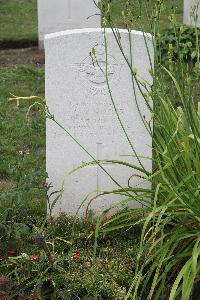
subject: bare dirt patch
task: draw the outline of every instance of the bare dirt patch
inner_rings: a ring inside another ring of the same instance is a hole
[[[36,47],[31,47],[33,48],[13,49],[8,49],[0,50],[0,67],[10,67],[22,64],[32,64],[36,66],[40,67],[44,66],[45,60],[44,55],[44,51],[40,50]]]
[[[14,183],[13,183],[10,181],[5,179],[1,179],[3,180],[0,180],[0,191],[3,192],[8,192],[10,191],[15,187]]]

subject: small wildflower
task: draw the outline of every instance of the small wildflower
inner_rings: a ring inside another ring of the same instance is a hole
[[[12,280],[8,277],[4,276],[0,276],[0,291],[6,293],[10,292],[12,284]]]
[[[21,253],[21,257],[24,259],[29,259],[29,258],[28,254],[24,253]]]
[[[41,234],[37,234],[34,239],[37,246],[40,247],[44,247],[46,244],[44,236]]]
[[[31,254],[30,259],[34,261],[39,261],[40,260],[40,256],[38,255],[32,255]]]
[[[76,253],[78,248],[77,246],[77,244],[76,246],[75,244],[73,248]]]
[[[13,257],[17,256],[17,252],[16,249],[8,249],[7,251],[7,255],[11,257]]]
[[[50,184],[46,182],[45,183],[44,181],[43,186],[46,190],[49,190],[50,187],[52,187],[51,184]]]
[[[18,300],[24,300],[28,299],[26,294],[24,290],[20,290],[19,294],[18,295]]]
[[[17,269],[17,272],[22,275],[25,275],[27,272],[26,268],[23,266],[21,266],[21,267]]]
[[[71,241],[67,240],[66,243],[66,248],[67,250],[71,249],[72,244]],[[75,249],[74,252],[76,251]]]
[[[29,153],[31,152],[27,149],[25,150],[21,150],[18,152],[20,156],[23,156],[31,154]]]
[[[55,258],[51,255],[48,255],[46,259],[46,262],[52,262],[54,259]]]
[[[73,258],[76,259],[80,259],[80,253],[76,252],[75,251],[72,255]]]
[[[20,104],[21,99],[22,100],[30,100],[38,98],[36,97],[38,96],[23,97],[19,97],[12,94],[10,94],[14,97],[13,98],[9,98],[9,101],[16,101],[16,104],[18,108]]]

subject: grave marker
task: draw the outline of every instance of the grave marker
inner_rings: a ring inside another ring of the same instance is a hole
[[[132,142],[146,169],[151,172],[152,166],[152,140],[141,119],[137,109],[130,71],[119,49],[111,29],[106,29],[106,33],[108,49],[107,64],[103,34],[101,29],[78,29],[47,35],[45,41],[46,63],[46,93],[47,105],[58,121],[97,159],[117,159],[138,164],[137,160],[132,156],[133,152],[123,133],[113,107],[108,90],[107,84],[104,74],[107,68],[108,77],[113,98],[123,123]],[[51,120],[47,120],[46,141],[46,162],[49,179],[53,186],[52,190],[60,190],[62,182],[66,174],[82,163],[92,160],[72,139]],[[64,211],[70,214],[75,214],[84,197],[91,192],[97,190],[101,191],[117,188],[116,184],[96,165],[92,165],[80,170],[72,175],[65,181],[63,199],[55,206],[54,213]],[[152,79],[149,72],[150,62],[142,32],[132,31],[131,35],[133,64],[142,78],[152,85]],[[127,187],[129,178],[135,173],[140,173],[127,167],[110,164],[103,164],[104,168],[118,181],[121,186]],[[91,203],[90,209],[97,213],[122,199],[118,196],[99,197]],[[151,115],[139,90],[135,85],[138,104],[147,121],[151,121]],[[120,30],[120,39],[126,55],[130,58],[129,33],[125,30]],[[132,186],[151,187],[149,183],[134,175],[130,183]],[[151,60],[153,61],[153,51],[152,38],[150,34],[145,34]],[[95,47],[95,60],[91,55],[91,51]],[[81,213],[85,211],[86,206],[82,208]],[[97,58],[98,63],[94,62]]]
[[[100,12],[92,0],[38,0],[38,20],[39,42],[39,46],[43,49],[44,36],[45,34],[57,32],[70,29],[87,28],[92,28],[101,27],[101,23]]]
[[[197,25],[197,27],[200,27],[200,0],[184,0],[184,23],[188,25]]]

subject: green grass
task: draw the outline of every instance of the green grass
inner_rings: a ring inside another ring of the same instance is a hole
[[[1,134],[0,147],[0,194],[1,200],[5,199],[8,206],[9,200],[15,197],[21,197],[23,201],[41,209],[39,203],[43,202],[42,206],[44,211],[45,204],[44,189],[42,185],[45,181],[45,122],[37,110],[33,111],[31,121],[28,126],[24,117],[30,104],[28,101],[20,104],[20,107],[17,107],[15,102],[9,102],[7,98],[11,97],[10,93],[21,96],[38,95],[44,95],[44,70],[42,69],[29,66],[19,66],[14,68],[4,68],[0,69],[0,130]]]
[[[28,40],[33,40],[37,39],[37,0],[1,0],[0,3],[0,41],[7,41]]]

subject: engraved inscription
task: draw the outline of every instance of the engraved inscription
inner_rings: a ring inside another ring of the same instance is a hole
[[[108,54],[107,57],[107,62],[106,59],[105,46],[101,42],[94,47],[95,53],[93,56],[92,54],[85,58],[81,63],[77,64],[80,76],[89,87],[89,91],[93,94],[106,94],[107,90],[107,78],[110,84],[116,84],[120,78],[120,72],[122,65],[119,65],[114,57]]]

